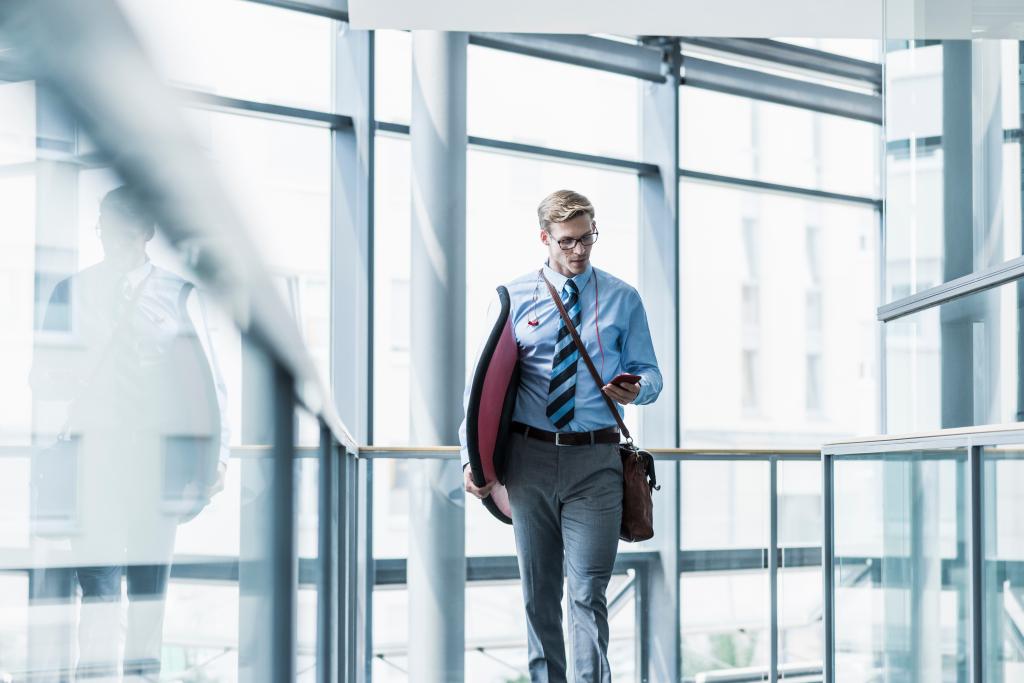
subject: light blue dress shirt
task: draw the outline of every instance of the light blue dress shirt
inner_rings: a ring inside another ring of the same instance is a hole
[[[580,292],[582,322],[578,330],[585,347],[605,384],[622,372],[641,375],[640,390],[634,404],[651,404],[662,391],[663,381],[657,363],[646,314],[639,293],[631,286],[606,272],[588,265],[587,270],[573,278]],[[557,431],[546,413],[556,336],[561,318],[545,284],[535,270],[518,278],[507,285],[511,301],[510,317],[519,350],[521,378],[513,420],[548,431]],[[563,431],[590,431],[616,425],[582,358],[578,361],[574,418]],[[545,265],[542,270],[559,293],[568,279]],[[459,431],[463,466],[468,463],[465,417]],[[474,371],[468,375],[463,407],[468,406]],[[497,317],[497,298],[487,318],[493,322]],[[620,416],[624,409],[616,402]]]

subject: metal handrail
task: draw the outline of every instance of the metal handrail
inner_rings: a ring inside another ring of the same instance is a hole
[[[1018,443],[1024,445],[1024,423],[1008,423],[1007,424],[985,425],[946,429],[923,432],[889,435],[877,435],[829,443],[822,446],[822,454],[842,456],[847,455],[864,455],[889,451],[895,452],[919,449],[958,448],[964,449],[976,446],[994,446]]]
[[[816,460],[820,459],[820,451],[811,449],[707,449],[684,448],[647,448],[656,459],[668,461],[696,459],[717,459],[756,460],[769,459]],[[459,446],[360,446],[358,452],[359,458],[374,459],[458,459],[460,450]]]

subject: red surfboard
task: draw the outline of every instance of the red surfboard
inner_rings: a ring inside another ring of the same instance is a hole
[[[481,502],[500,521],[511,524],[511,508],[506,489],[503,485],[506,459],[506,449],[519,382],[520,372],[518,348],[510,319],[510,299],[508,291],[503,285],[497,288],[500,304],[500,312],[485,344],[474,375],[468,406],[466,427],[469,461],[475,485],[481,486],[493,481],[499,482],[491,489],[491,494]]]

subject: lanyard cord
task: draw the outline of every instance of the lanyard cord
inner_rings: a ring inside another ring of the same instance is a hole
[[[600,309],[597,269],[592,269],[592,277],[595,287],[595,315],[594,320],[596,336],[598,342],[601,358],[601,376],[604,377],[605,361],[605,353],[603,349],[603,344],[601,339],[599,323]],[[528,325],[535,328],[539,323],[539,319],[535,312],[538,294],[543,271],[539,269],[538,274],[537,283],[535,288],[531,305],[531,311],[535,314],[532,320],[528,319]],[[582,290],[579,297],[582,298]]]
[[[604,372],[605,356],[600,334],[599,321],[600,310],[597,272],[594,268],[592,275],[595,285],[595,316],[594,320],[597,339],[601,356],[601,376],[604,377]]]

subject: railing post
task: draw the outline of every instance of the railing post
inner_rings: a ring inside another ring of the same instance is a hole
[[[835,645],[834,622],[834,581],[835,577],[834,560],[834,479],[833,475],[834,455],[823,451],[821,459],[822,467],[823,534],[822,547],[823,595],[823,683],[834,683],[834,659]]]
[[[296,624],[297,556],[295,528],[295,499],[294,495],[295,475],[294,444],[295,434],[294,419],[295,403],[293,378],[276,360],[273,364],[273,421],[272,478],[267,503],[270,507],[271,513],[268,566],[270,574],[271,597],[270,632],[270,681],[294,681],[296,668]]]
[[[779,653],[778,602],[778,555],[779,551],[778,542],[778,461],[776,456],[772,456],[769,461],[770,506],[769,515],[769,547],[768,558],[770,615],[769,634],[770,657],[769,666],[769,683],[777,683],[778,679]]]
[[[317,670],[317,680],[321,683],[331,683],[337,680],[336,653],[334,630],[338,622],[334,596],[337,583],[338,569],[335,539],[335,527],[336,523],[334,491],[335,448],[331,432],[321,419],[318,461],[318,567],[316,664]]]
[[[969,676],[970,683],[983,683],[985,652],[984,634],[985,612],[983,608],[984,600],[984,549],[983,545],[984,519],[982,503],[983,485],[982,446],[970,446],[968,450],[969,484],[968,521],[970,544],[969,549],[970,607],[969,656],[970,667]]]

